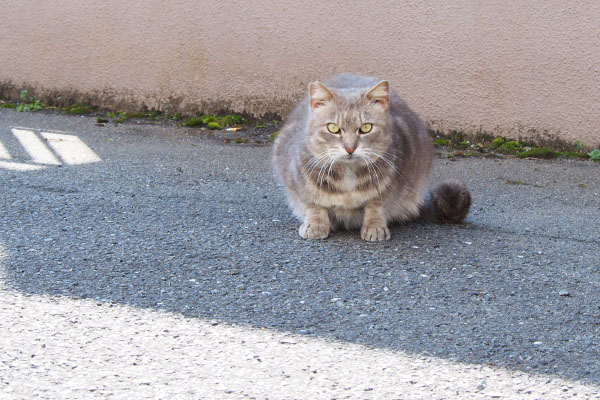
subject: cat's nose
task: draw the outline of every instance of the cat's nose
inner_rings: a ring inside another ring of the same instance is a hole
[[[347,152],[347,153],[351,155],[356,150],[352,147],[345,147],[345,149]]]

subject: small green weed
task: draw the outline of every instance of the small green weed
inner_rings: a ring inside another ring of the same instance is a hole
[[[498,147],[498,149],[507,153],[511,153],[511,154],[516,152],[522,148],[521,144],[517,141],[506,141]]]
[[[511,180],[507,179],[505,182],[505,184],[510,185],[528,185],[528,184],[522,181],[515,180]]]
[[[65,108],[65,112],[76,115],[85,115],[90,114],[92,110],[90,106],[86,104],[80,103],[75,103],[75,104],[69,107]]]
[[[17,111],[21,112],[25,111],[29,111],[34,112],[41,110],[43,107],[39,100],[38,100],[33,97],[29,97],[29,101],[27,98],[28,90],[23,89],[20,94],[21,99],[25,104],[18,104],[16,107]]]
[[[208,115],[204,115],[200,117],[202,119],[203,123],[207,125],[210,123],[214,122],[218,123],[218,120],[216,116]]]
[[[120,111],[116,111],[114,112],[109,112],[105,115],[109,118],[120,118],[125,116],[125,113],[124,113]]]
[[[487,143],[491,142],[494,138],[495,137],[491,135],[483,132],[480,132],[475,135],[475,142],[482,143]]]
[[[207,115],[202,115],[189,118],[183,123],[183,126],[191,127],[196,126],[200,126],[205,125],[209,129],[222,129],[225,127],[230,127],[234,125],[238,125],[247,123],[248,121],[244,118],[238,115],[232,114],[223,116]],[[179,119],[182,116],[178,115]]]
[[[555,158],[561,155],[561,154],[552,149],[548,148],[532,148],[532,149],[517,154],[517,157],[522,158],[539,158],[550,159]]]
[[[279,131],[274,131],[276,132],[271,133],[269,137],[269,139],[271,142],[275,141],[275,140],[277,137],[279,133]]]
[[[590,160],[595,161],[600,161],[600,149],[596,149],[588,153]]]
[[[567,151],[565,152],[558,153],[561,154],[559,155],[568,158],[574,158],[589,159],[589,157],[588,153],[577,151],[578,152]]]
[[[457,144],[464,141],[465,139],[465,135],[463,132],[455,131],[450,131],[448,137],[453,144]]]
[[[125,113],[121,111],[117,111],[113,112],[109,112],[105,115],[109,118],[112,118],[114,123],[117,124],[122,123],[129,119],[130,117]]]
[[[217,122],[210,122],[208,123],[207,124],[207,128],[213,130],[218,130],[224,128]]]
[[[450,141],[449,139],[443,138],[437,138],[432,141],[433,145],[437,147],[441,147],[449,145]]]
[[[498,138],[493,139],[490,144],[491,148],[497,148],[504,144],[505,140],[501,137],[496,137]]]
[[[162,118],[163,118],[163,113],[161,112],[162,111],[157,110],[146,113],[147,114],[147,118],[149,118],[153,120],[158,120]]]
[[[139,112],[135,113],[127,113],[126,115],[127,119],[139,119],[152,118],[152,113],[148,112]]]
[[[248,122],[246,119],[241,116],[233,114],[229,114],[222,118],[221,124],[225,126],[229,126],[241,124],[244,124]]]
[[[197,117],[193,117],[188,119],[183,123],[183,126],[190,127],[203,125],[204,123],[202,118]]]

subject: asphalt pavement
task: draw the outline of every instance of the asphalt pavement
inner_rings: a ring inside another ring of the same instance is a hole
[[[270,164],[271,145],[225,143],[219,133],[171,126],[130,123],[97,127],[94,118],[0,110],[0,398],[399,398],[600,398],[600,164],[584,160],[436,159],[431,182],[449,178],[465,180],[473,195],[472,211],[464,225],[451,226],[420,222],[393,227],[390,241],[374,243],[362,242],[359,232],[337,232],[324,241],[305,241],[298,236],[298,227],[273,176]]]

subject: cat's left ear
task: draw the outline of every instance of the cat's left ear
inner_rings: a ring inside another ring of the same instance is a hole
[[[367,98],[374,103],[380,104],[384,109],[387,109],[389,101],[390,83],[385,80],[380,82],[367,92],[366,95]]]

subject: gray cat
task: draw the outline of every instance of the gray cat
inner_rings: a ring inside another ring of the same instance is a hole
[[[302,101],[288,117],[275,141],[273,163],[278,176],[285,188],[288,200],[295,215],[303,221],[299,231],[301,237],[309,239],[324,239],[335,229],[361,229],[361,238],[371,241],[390,239],[388,224],[410,220],[419,217],[446,223],[461,223],[468,213],[471,202],[469,191],[462,182],[443,182],[426,194],[427,183],[433,156],[431,141],[423,122],[390,88],[389,82],[356,75],[340,75],[324,83],[314,82],[309,85],[309,96]]]

